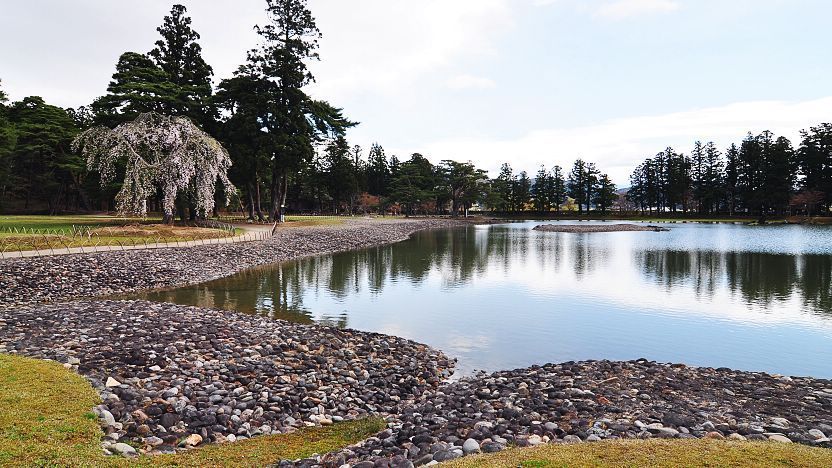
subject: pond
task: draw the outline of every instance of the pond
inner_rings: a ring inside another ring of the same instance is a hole
[[[669,224],[670,232],[557,233],[532,231],[539,222],[527,222],[420,232],[407,241],[387,246],[298,260],[247,271],[225,279],[174,290],[142,294],[140,298],[262,314],[303,323],[314,322],[402,336],[431,345],[459,359],[458,375],[572,360],[602,359],[625,360],[641,358],[694,365],[830,378],[832,370],[832,228],[799,226],[750,226],[727,224]]]

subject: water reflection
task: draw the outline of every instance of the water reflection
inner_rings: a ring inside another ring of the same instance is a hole
[[[294,261],[253,270],[202,285],[142,295],[148,299],[236,310],[304,323],[314,322],[398,334],[432,344],[462,358],[464,367],[489,369],[579,358],[648,358],[708,365],[731,365],[776,370],[801,357],[801,353],[780,360],[758,355],[764,341],[795,335],[795,345],[829,349],[832,341],[832,255],[823,251],[832,244],[832,231],[767,230],[754,232],[743,226],[681,226],[668,233],[567,234],[531,231],[532,223],[514,225],[477,227],[419,233],[408,241],[392,245]],[[793,369],[832,374],[831,365],[820,362]],[[685,340],[710,348],[701,350],[667,349]],[[744,236],[753,247],[747,250],[736,249]],[[760,243],[759,232],[765,232],[769,243]],[[777,245],[786,245],[791,251],[778,253]],[[714,344],[717,336],[726,333],[723,343]],[[793,240],[799,232],[804,243]]]

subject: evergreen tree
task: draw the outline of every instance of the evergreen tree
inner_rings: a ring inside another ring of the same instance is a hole
[[[305,0],[266,0],[269,23],[255,29],[264,41],[260,48],[249,53],[248,71],[272,85],[267,89],[268,110],[258,118],[268,135],[265,152],[272,155],[269,180],[270,196],[270,218],[282,222],[290,176],[298,173],[306,161],[310,160],[314,154],[313,144],[323,138],[336,138],[343,135],[346,129],[356,124],[343,117],[342,110],[322,101],[313,100],[302,89],[315,79],[305,64],[309,61],[318,60],[318,40],[321,34]]]
[[[383,148],[378,143],[374,143],[371,147],[368,155],[367,178],[368,192],[373,195],[384,196],[388,195],[391,176],[388,161]]]
[[[514,202],[517,210],[524,211],[531,200],[531,195],[532,181],[526,172],[527,171],[521,171],[518,176],[514,185],[513,194],[514,192]]]
[[[268,115],[271,103],[268,95],[273,85],[267,79],[257,76],[242,66],[233,78],[223,80],[219,86],[215,101],[218,106],[225,111],[218,133],[220,139],[229,152],[233,163],[228,176],[241,192],[243,202],[250,220],[265,221],[266,217],[263,210],[262,196],[270,181],[271,173],[271,136],[264,128],[261,122],[262,116]]]
[[[451,203],[451,214],[458,217],[460,210],[464,210],[466,215],[471,205],[484,197],[488,178],[485,171],[477,168],[470,162],[459,162],[451,160],[443,160],[439,167],[439,174],[441,178],[441,185]]]
[[[579,214],[583,214],[583,206],[586,202],[587,206],[589,202],[586,198],[586,186],[588,185],[587,170],[587,165],[581,158],[575,161],[569,176],[567,184],[567,194],[574,199],[578,207]]]
[[[790,141],[782,136],[775,139],[771,146],[766,146],[765,159],[765,175],[763,183],[765,187],[765,208],[781,215],[785,213],[795,186],[795,153]]]
[[[562,169],[558,164],[552,170],[550,179],[552,184],[551,195],[551,203],[559,214],[561,210],[561,206],[567,201],[567,192],[566,183]]]
[[[801,132],[801,143],[796,156],[800,178],[800,188],[805,192],[815,192],[820,193],[822,198],[821,203],[828,210],[832,204],[832,124],[824,123]]]
[[[360,191],[360,186],[358,178],[358,168],[354,159],[354,155],[344,137],[337,137],[326,147],[325,154],[328,192],[333,204],[333,212],[338,213],[340,209],[345,207],[351,214]]]
[[[687,211],[687,198],[690,192],[691,184],[691,166],[690,159],[684,155],[676,152],[673,148],[668,147],[664,152],[656,156],[661,165],[659,170],[662,177],[665,195],[663,197],[667,207],[672,212],[676,212],[680,205],[683,211]]]
[[[593,200],[598,210],[600,210],[602,214],[606,214],[608,210],[618,198],[617,189],[616,185],[610,180],[607,174],[602,174],[599,178],[598,187]]]
[[[551,189],[552,185],[551,180],[551,176],[545,166],[541,166],[535,178],[532,188],[532,195],[534,199],[535,209],[540,212],[548,212],[551,207]]]
[[[740,151],[736,144],[732,144],[726,152],[725,175],[723,186],[726,208],[729,215],[733,216],[736,210],[740,193],[739,180],[739,159]]]
[[[79,132],[74,122],[64,109],[46,104],[42,98],[34,96],[13,103],[7,111],[8,121],[14,128],[14,146],[7,162],[10,166],[7,184],[11,185],[15,196],[24,202],[23,210],[31,209],[34,201],[46,202],[50,214],[56,214],[61,208],[61,200],[66,208],[71,198],[76,196],[85,209],[89,209],[87,197],[82,193],[82,182],[84,163],[83,159],[74,153],[70,147],[73,138]]]
[[[175,108],[179,93],[176,85],[169,81],[167,74],[149,58],[143,54],[132,52],[127,52],[121,55],[116,66],[116,71],[107,89],[108,94],[95,100],[92,105],[92,109],[96,116],[96,123],[108,126],[112,126],[135,119],[141,113],[155,112],[168,115],[172,114]]]
[[[702,185],[702,202],[705,207],[705,213],[709,213],[719,210],[719,203],[722,198],[724,190],[723,184],[724,172],[724,166],[721,153],[713,142],[708,142],[705,148],[705,169],[702,177],[700,181]]]
[[[191,28],[192,19],[186,15],[187,10],[185,6],[177,4],[172,7],[170,14],[164,17],[164,23],[156,29],[162,37],[148,54],[159,68],[165,72],[168,80],[176,86],[176,98],[172,105],[171,114],[187,116],[205,128],[210,127],[217,115],[211,104],[213,69],[203,60],[201,47],[197,42],[200,38],[199,34]]]
[[[14,127],[8,118],[8,114],[9,110],[6,105],[8,98],[4,91],[0,88],[0,210],[2,210],[5,199],[12,183],[13,165],[13,152],[16,145],[16,133]]]
[[[515,177],[512,169],[509,163],[503,163],[500,170],[498,177],[492,181],[491,188],[491,192],[493,196],[492,202],[492,206],[495,210],[510,212],[515,211],[514,195],[515,181]]]
[[[401,164],[396,160],[395,169],[391,183],[391,197],[393,201],[402,205],[407,216],[413,215],[436,195],[436,173],[432,164],[421,154],[416,153],[412,155],[411,159]]]
[[[705,149],[701,141],[696,141],[690,157],[691,165],[692,192],[699,212],[703,213],[707,212],[705,206],[705,193],[707,190],[705,178],[706,178],[706,156]]]

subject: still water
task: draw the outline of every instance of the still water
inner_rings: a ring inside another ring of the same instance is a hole
[[[670,224],[671,232],[556,233],[532,231],[538,221],[502,225],[480,226],[417,233],[410,240],[393,245],[299,260],[253,270],[201,285],[141,295],[147,299],[256,313],[299,322],[311,322],[398,335],[432,345],[459,359],[459,376],[478,370],[510,369],[549,362],[592,359],[624,360],[645,357],[652,360],[832,378],[832,228],[799,226],[754,227],[725,224]]]

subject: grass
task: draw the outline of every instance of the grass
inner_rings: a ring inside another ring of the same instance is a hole
[[[5,253],[32,250],[43,250],[85,247],[111,246],[115,247],[140,245],[160,242],[173,244],[203,239],[226,237],[230,234],[224,230],[154,224],[145,224],[151,219],[143,220],[96,215],[83,216],[0,216],[0,252]],[[79,227],[86,228],[83,234],[77,233]]]
[[[384,429],[384,421],[376,418],[340,423],[332,426],[303,430],[290,434],[259,437],[231,444],[209,445],[183,453],[130,460],[118,457],[106,457],[101,453],[100,442],[101,433],[96,416],[90,410],[100,402],[98,395],[86,380],[57,363],[9,355],[0,354],[0,466],[99,466],[103,467],[158,466],[194,467],[211,466],[266,466],[282,459],[295,459],[336,450],[364,439]]]
[[[323,226],[332,225],[340,225],[344,223],[345,217],[335,216],[314,216],[292,215],[286,215],[286,225],[289,227]]]
[[[100,402],[98,395],[85,379],[64,369],[60,364],[0,354],[0,466],[34,466],[81,465],[85,462],[102,458],[99,439],[101,434],[96,416],[90,410]]]
[[[142,466],[166,466],[189,467],[220,466],[263,466],[273,464],[281,459],[296,459],[308,457],[317,453],[326,453],[353,444],[377,433],[386,427],[383,420],[375,418],[341,423],[332,426],[309,429],[290,434],[259,437],[231,444],[207,445],[199,449],[175,455],[165,455],[154,457],[143,457],[138,463]]]
[[[70,230],[73,225],[78,226],[87,226],[118,225],[137,221],[133,219],[121,218],[104,215],[50,216],[36,216],[0,216],[0,230],[12,228]]]
[[[703,440],[631,440],[588,443],[573,445],[549,445],[523,449],[513,448],[494,454],[485,454],[462,458],[447,464],[448,468],[500,467],[548,468],[585,467],[733,467],[741,466],[758,467],[811,467],[832,466],[832,450],[795,444],[785,444],[773,442],[746,442]]]

